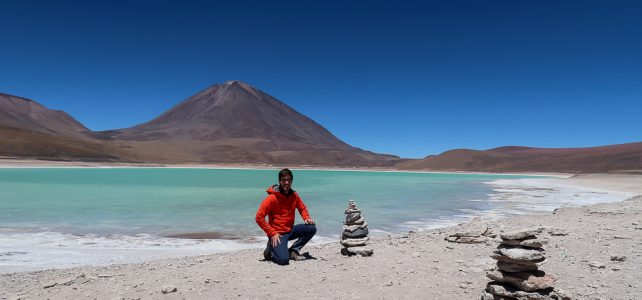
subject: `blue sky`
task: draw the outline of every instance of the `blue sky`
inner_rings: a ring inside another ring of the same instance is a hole
[[[245,81],[281,100],[325,127],[351,145],[373,151],[417,158],[455,148],[485,149],[507,145],[543,147],[581,147],[642,141],[642,1],[294,1],[179,1],[0,1],[0,91],[32,99],[48,107],[66,111],[92,130],[124,128],[145,122],[206,87],[232,79]]]

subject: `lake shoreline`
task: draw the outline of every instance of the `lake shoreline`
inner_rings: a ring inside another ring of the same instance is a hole
[[[463,171],[440,171],[418,170],[405,170],[393,168],[359,167],[331,167],[286,165],[246,164],[235,163],[223,164],[172,164],[150,163],[131,163],[109,162],[58,161],[27,159],[21,159],[0,157],[0,168],[177,168],[200,169],[230,169],[253,170],[279,170],[285,168],[289,168],[293,170],[345,171],[366,172],[386,172],[419,173],[452,174],[509,175],[540,176],[563,178],[573,177],[577,173],[551,172],[505,172],[501,173],[487,172]]]

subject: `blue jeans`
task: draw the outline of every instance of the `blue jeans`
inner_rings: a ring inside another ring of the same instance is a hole
[[[316,232],[316,226],[313,224],[298,224],[293,227],[291,231],[286,233],[281,234],[280,242],[276,247],[272,247],[271,240],[268,240],[268,248],[271,254],[271,260],[280,265],[288,265],[290,258],[288,249],[300,253],[301,248],[305,246],[312,238]],[[288,248],[288,241],[292,240],[297,239],[289,249]]]

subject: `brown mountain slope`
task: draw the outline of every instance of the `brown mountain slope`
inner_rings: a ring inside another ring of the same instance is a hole
[[[33,100],[0,93],[0,156],[70,160],[118,160],[117,149],[112,149],[91,137],[91,131],[65,112],[50,110]]]
[[[147,155],[152,161],[174,163],[182,162],[211,163],[247,163],[345,166],[383,166],[390,167],[401,160],[395,156],[377,154],[353,147],[341,141],[320,125],[269,95],[245,83],[238,81],[229,81],[223,84],[216,84],[190,97],[151,121],[130,128],[107,131],[97,133],[101,138],[126,147],[132,152]]]
[[[417,160],[405,161],[397,165],[398,169],[411,170],[443,170],[501,172],[518,172],[522,171],[539,172],[601,172],[627,170],[642,170],[642,142],[586,148],[537,148],[510,146],[484,150],[478,150],[460,149],[447,151],[439,155]]]
[[[51,110],[30,99],[0,93],[0,126],[14,128],[18,128],[51,135],[70,136],[81,138],[87,138],[91,131],[64,111],[59,111]]]

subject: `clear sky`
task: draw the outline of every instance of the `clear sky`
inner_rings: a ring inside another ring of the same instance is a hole
[[[581,147],[642,141],[642,1],[297,1],[0,1],[0,91],[32,99],[48,107],[66,111],[93,131],[129,127],[148,121],[188,97],[213,84],[238,79],[255,86],[310,117],[349,144],[372,151],[417,158],[455,148],[485,149],[507,145],[543,147]]]

